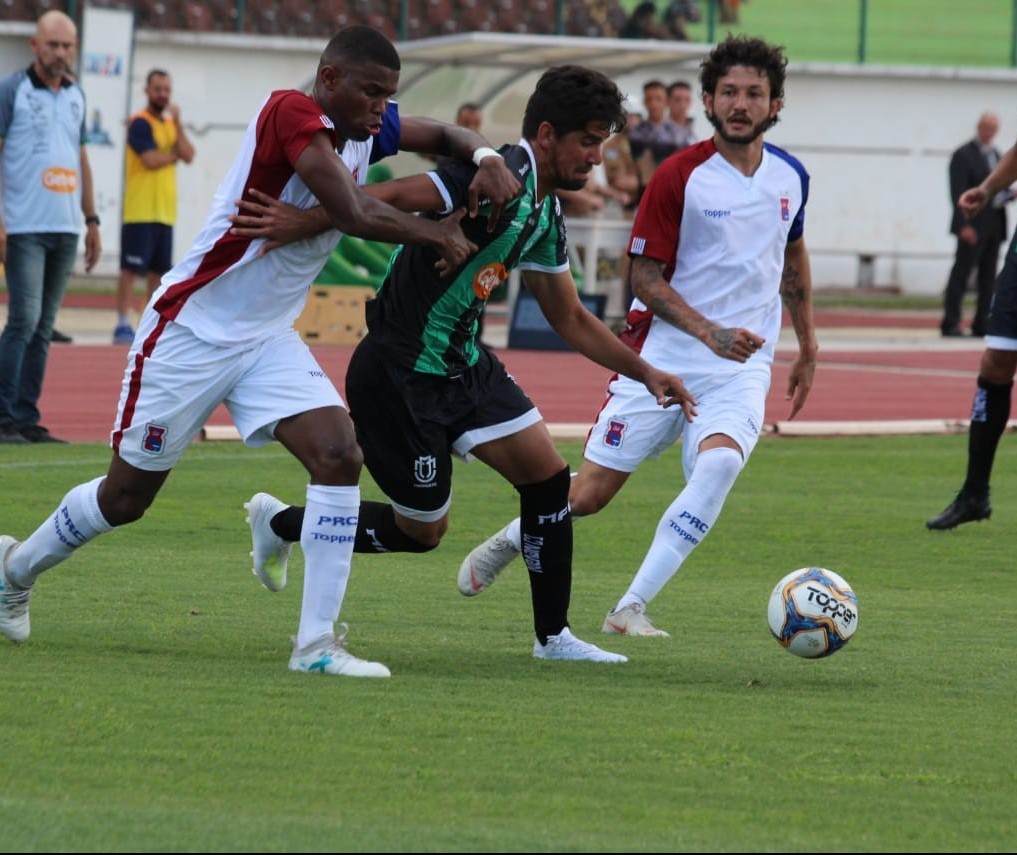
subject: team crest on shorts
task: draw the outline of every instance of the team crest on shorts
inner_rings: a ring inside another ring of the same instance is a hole
[[[624,439],[624,434],[627,429],[627,422],[615,419],[610,419],[604,435],[604,444],[609,447],[618,448],[622,446]]]
[[[422,455],[415,460],[414,467],[414,476],[418,486],[430,486],[434,483],[437,474],[436,457],[429,455]]]
[[[161,454],[164,449],[167,431],[167,427],[158,425],[151,423],[146,424],[145,433],[141,444],[142,450],[149,454],[156,455]]]

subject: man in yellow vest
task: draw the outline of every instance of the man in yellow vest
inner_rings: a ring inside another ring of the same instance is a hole
[[[135,281],[137,274],[147,274],[147,294],[149,298],[158,287],[162,275],[173,266],[172,239],[177,210],[176,167],[178,160],[190,164],[194,156],[194,149],[181,123],[179,106],[171,102],[172,86],[170,75],[165,70],[153,69],[147,74],[145,91],[148,106],[131,117],[128,125],[125,166],[125,179],[121,239],[121,256],[116,308],[118,317],[112,340],[116,344],[130,344],[135,336],[130,314]]]

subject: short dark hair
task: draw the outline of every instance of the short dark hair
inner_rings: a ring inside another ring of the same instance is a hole
[[[657,79],[652,79],[645,82],[642,88],[644,93],[651,89],[661,89],[667,91],[667,88],[661,80]]]
[[[147,73],[146,80],[146,87],[151,84],[153,77],[165,77],[169,78],[170,76],[168,72],[162,69],[154,68]]]
[[[340,30],[329,42],[321,56],[320,65],[333,65],[340,62],[365,63],[375,63],[389,69],[397,71],[401,68],[400,58],[394,45],[380,30],[364,25],[353,25]]]
[[[591,122],[602,122],[607,124],[613,134],[625,126],[626,116],[623,106],[624,97],[614,82],[601,73],[582,66],[564,65],[550,68],[542,74],[526,106],[522,129],[523,138],[534,139],[541,123],[549,122],[559,136],[583,129]]]
[[[783,54],[784,47],[771,45],[761,39],[742,35],[737,36],[729,35],[724,41],[717,44],[701,64],[700,82],[705,93],[714,94],[718,80],[734,66],[743,66],[756,69],[766,74],[769,80],[771,99],[783,97],[787,60]]]
[[[667,92],[669,96],[677,89],[683,89],[691,91],[691,85],[687,82],[683,80],[672,82],[667,88]]]

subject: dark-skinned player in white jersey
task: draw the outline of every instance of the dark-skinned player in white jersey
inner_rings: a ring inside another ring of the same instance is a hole
[[[29,596],[39,576],[100,535],[142,518],[175,465],[215,408],[224,403],[248,446],[260,446],[275,439],[300,461],[309,474],[307,527],[296,535],[304,544],[306,566],[300,622],[288,666],[293,671],[387,678],[387,666],[358,658],[344,648],[345,630],[335,631],[349,575],[359,503],[359,479],[363,458],[341,397],[292,326],[304,304],[309,288],[343,232],[366,238],[426,246],[453,269],[477,250],[459,226],[464,210],[437,222],[399,211],[361,191],[376,138],[380,137],[388,101],[398,87],[400,60],[394,46],[381,32],[368,27],[349,27],[334,37],[322,52],[312,94],[283,89],[270,94],[251,123],[232,166],[213,201],[206,223],[183,260],[168,272],[146,308],[130,351],[111,439],[113,457],[106,474],[71,489],[50,516],[23,543],[8,535],[0,537],[0,631],[17,644],[29,639]],[[235,198],[246,198],[254,186],[299,208],[318,205],[327,225],[313,238],[263,254],[260,241],[231,233]],[[488,145],[482,137],[465,129],[410,121],[407,144],[467,158]],[[497,158],[487,158],[474,196],[491,194],[500,205],[515,197],[520,185]]]

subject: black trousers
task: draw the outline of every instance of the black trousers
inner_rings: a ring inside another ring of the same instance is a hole
[[[984,238],[974,246],[958,239],[954,262],[949,275],[944,296],[944,311],[940,331],[947,332],[959,329],[963,297],[972,271],[976,269],[977,305],[971,326],[972,334],[984,335],[993,293],[1001,243],[1000,238]]]

